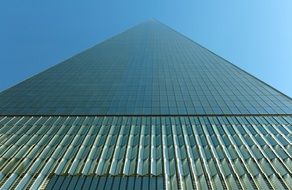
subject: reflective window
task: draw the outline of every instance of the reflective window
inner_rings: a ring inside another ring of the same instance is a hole
[[[276,114],[292,113],[292,103],[291,99],[282,94],[194,42],[169,28],[154,21],[150,21],[133,28],[83,52],[7,90],[0,93],[0,114],[63,115],[112,115],[175,114]]]

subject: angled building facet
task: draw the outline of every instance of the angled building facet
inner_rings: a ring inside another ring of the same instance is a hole
[[[159,22],[151,20],[134,27],[79,54],[0,93],[0,189],[175,189],[292,189],[292,99],[191,40]]]

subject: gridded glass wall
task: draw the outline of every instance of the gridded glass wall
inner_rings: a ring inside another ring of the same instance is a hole
[[[29,114],[50,115],[104,115],[108,114],[117,115],[137,115],[152,114],[156,115],[183,114],[292,114],[292,100],[258,80],[216,55],[169,28],[155,21],[149,21],[133,28],[71,58],[5,91],[0,94],[0,114],[21,115]]]
[[[63,190],[82,190],[80,189],[87,190],[164,190],[163,177],[151,176],[146,176],[140,177],[130,176],[83,176],[85,175],[78,176],[58,175],[54,175],[49,181],[48,185],[46,186],[45,190],[54,190],[58,189]]]

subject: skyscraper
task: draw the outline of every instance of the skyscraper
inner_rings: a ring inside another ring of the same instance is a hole
[[[0,95],[0,188],[8,189],[160,189],[292,189],[292,143],[292,100],[287,96],[170,28],[156,21],[152,20],[134,27],[4,91]]]

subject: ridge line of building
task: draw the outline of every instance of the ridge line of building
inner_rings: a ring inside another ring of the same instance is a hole
[[[196,42],[190,38],[183,34],[179,32],[167,25],[163,23],[156,19],[155,20],[155,21],[170,29],[181,36],[195,44],[206,50],[214,55],[218,56],[219,57],[236,68],[247,74],[255,79],[271,88],[276,91],[282,95],[286,97],[290,100],[292,100],[292,97],[289,96],[279,90],[268,84],[262,80],[253,75],[241,68],[231,62],[219,55],[207,48],[197,42]]]

